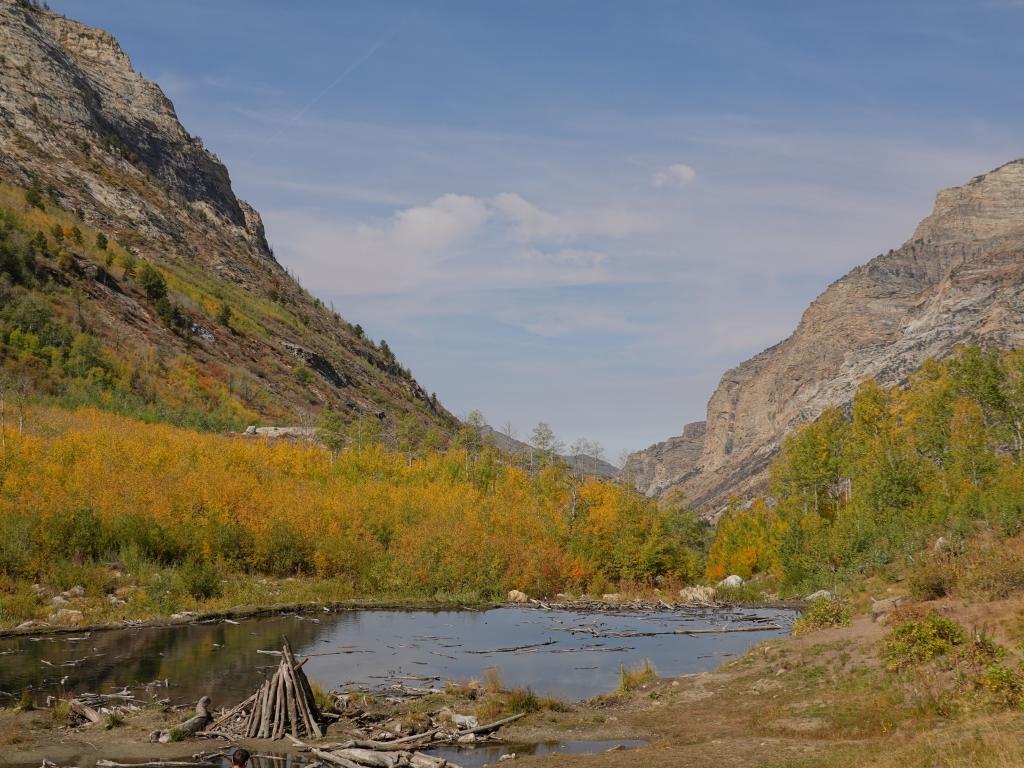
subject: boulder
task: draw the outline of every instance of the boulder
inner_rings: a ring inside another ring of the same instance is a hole
[[[80,585],[76,585],[71,588],[62,594],[66,597],[71,599],[78,598],[82,598],[85,596],[86,592],[84,587]]]
[[[53,606],[60,606],[67,605],[69,601],[65,596],[61,595],[56,595],[50,601]]]
[[[809,602],[817,600],[832,600],[834,597],[830,591],[822,589],[815,592],[807,596],[805,600]]]
[[[507,598],[510,603],[526,603],[529,599],[525,593],[517,589],[514,589],[508,592]]]
[[[734,574],[726,577],[718,583],[717,587],[722,588],[722,587],[729,588],[737,588],[744,585],[744,580],[739,576]]]
[[[884,620],[887,615],[894,609],[900,605],[907,602],[908,598],[904,596],[900,596],[873,601],[871,608],[872,616],[874,621]]]
[[[84,614],[80,611],[66,608],[62,608],[48,616],[48,621],[52,623],[64,625],[77,625],[84,622]]]
[[[682,602],[694,604],[707,604],[715,602],[715,589],[710,586],[698,585],[683,588],[679,592],[679,597]]]
[[[948,540],[944,536],[940,536],[934,543],[933,548],[932,547],[934,553],[940,553],[945,551],[949,549],[950,545]]]

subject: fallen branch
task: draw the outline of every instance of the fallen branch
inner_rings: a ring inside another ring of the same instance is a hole
[[[459,731],[456,736],[461,737],[472,734],[487,733],[519,719],[525,716],[526,713],[518,713],[500,720],[473,728]]]

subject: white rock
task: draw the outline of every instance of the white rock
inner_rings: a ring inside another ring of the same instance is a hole
[[[59,606],[66,605],[69,601],[65,596],[61,595],[56,595],[50,600],[51,604],[55,606]]]
[[[526,603],[529,599],[525,593],[517,589],[514,589],[508,592],[507,598],[510,603]]]
[[[452,713],[451,716],[452,721],[462,730],[474,729],[479,726],[479,721],[475,716]]]
[[[944,536],[940,536],[934,543],[933,548],[933,552],[938,553],[948,550],[950,545],[948,540]]]
[[[697,585],[683,588],[679,591],[679,598],[686,603],[706,604],[715,602],[715,590],[712,586]]]
[[[719,582],[717,586],[720,588],[722,587],[729,588],[735,588],[743,586],[744,580],[739,576],[734,574],[728,576]]]
[[[821,599],[826,600],[833,600],[833,594],[827,590],[822,589],[815,592],[809,595],[805,598],[808,602]]]

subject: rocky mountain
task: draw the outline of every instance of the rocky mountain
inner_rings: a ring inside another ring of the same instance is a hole
[[[0,314],[4,362],[47,393],[89,400],[81,391],[173,409],[219,409],[232,424],[257,420],[293,424],[310,424],[319,410],[332,407],[351,419],[370,414],[415,420],[423,426],[450,430],[455,420],[401,367],[385,343],[376,344],[301,287],[273,257],[258,212],[234,194],[226,166],[180,123],[172,104],[157,85],[141,77],[112,35],[55,14],[27,0],[0,0],[0,225],[1,266],[13,287]],[[26,366],[11,345],[12,332],[29,333],[21,319],[26,302],[41,310],[53,332],[37,337],[33,364]],[[94,351],[85,368],[69,363],[73,343]]]
[[[816,417],[826,408],[848,404],[860,382],[871,376],[886,385],[901,382],[927,358],[947,356],[958,343],[994,343],[1006,347],[1024,343],[1024,160],[1017,160],[938,194],[932,214],[920,223],[910,239],[899,248],[878,256],[835,282],[807,308],[792,336],[725,373],[709,402],[705,427],[689,426],[682,435],[633,454],[622,471],[645,493],[656,496],[677,487],[697,506],[711,514],[733,498],[764,490],[767,469],[788,430]]]

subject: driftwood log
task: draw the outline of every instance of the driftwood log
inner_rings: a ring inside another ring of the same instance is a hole
[[[211,701],[210,696],[203,696],[197,703],[195,716],[168,731],[155,731],[150,734],[150,741],[164,743],[183,738],[193,737],[201,732],[205,732],[213,719],[209,709]]]

